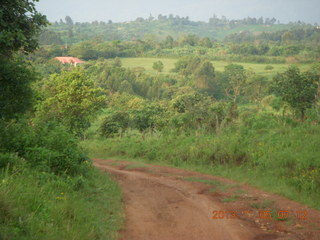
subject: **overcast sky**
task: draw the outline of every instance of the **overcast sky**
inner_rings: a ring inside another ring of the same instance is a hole
[[[274,17],[283,23],[300,20],[312,24],[316,22],[320,24],[320,0],[41,0],[37,5],[37,9],[42,13],[46,15],[50,21],[57,21],[64,18],[69,15],[75,22],[82,22],[98,20],[99,21],[107,21],[110,19],[114,22],[120,22],[134,20],[138,17],[148,18],[151,13],[155,18],[159,14],[168,15],[171,13],[182,17],[189,16],[191,20],[196,20],[207,21],[214,13],[220,17],[223,15],[230,19],[241,19],[248,16],[253,17]]]

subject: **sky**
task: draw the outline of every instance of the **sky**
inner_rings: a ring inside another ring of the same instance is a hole
[[[46,15],[50,22],[58,21],[66,16],[70,16],[74,22],[79,22],[106,21],[111,20],[114,22],[122,22],[134,20],[139,17],[147,18],[151,15],[156,18],[159,14],[166,15],[173,14],[182,17],[189,16],[192,21],[206,21],[215,14],[219,17],[225,16],[229,19],[241,19],[247,17],[267,17],[271,18],[274,17],[282,23],[294,22],[300,20],[304,22],[313,24],[316,23],[320,24],[320,0],[41,0],[36,5],[39,12]]]

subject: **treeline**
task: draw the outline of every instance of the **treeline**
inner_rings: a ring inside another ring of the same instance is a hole
[[[304,43],[308,42],[313,43],[320,43],[320,27],[316,26],[307,26],[303,27],[299,26],[295,27],[285,30],[281,30],[273,32],[264,32],[260,34],[254,34],[249,31],[243,31],[240,33],[231,34],[225,38],[225,41],[229,41],[237,43],[246,42],[253,42],[258,40],[268,42],[275,42],[288,43],[297,42]]]
[[[134,96],[151,101],[175,101],[179,98],[182,102],[176,105],[180,112],[184,112],[182,105],[187,102],[191,103],[195,95],[200,94],[197,101],[206,102],[203,97],[217,101],[231,102],[235,104],[257,103],[272,93],[276,93],[279,90],[279,95],[284,94],[287,89],[280,90],[284,83],[276,83],[280,79],[291,80],[288,76],[299,80],[298,84],[301,84],[301,88],[310,88],[311,90],[304,93],[303,99],[295,99],[291,96],[292,103],[298,101],[301,108],[297,108],[298,115],[304,115],[306,108],[310,107],[308,101],[314,102],[317,95],[317,84],[319,80],[319,68],[316,64],[307,73],[300,73],[299,69],[295,67],[291,67],[284,75],[279,74],[275,76],[272,85],[266,77],[257,74],[250,70],[245,70],[243,66],[236,64],[230,64],[226,66],[222,72],[217,71],[209,60],[203,57],[184,57],[179,59],[172,70],[175,74],[166,75],[162,74],[163,64],[161,61],[155,61],[153,65],[154,70],[158,72],[157,76],[145,73],[145,69],[140,67],[139,68],[127,69],[123,67],[119,58],[111,60],[105,60],[101,59],[87,62],[80,70],[76,70],[77,75],[67,74],[69,71],[74,72],[73,67],[67,67],[58,63],[56,72],[64,75],[60,77],[52,75],[52,69],[42,65],[43,64],[36,65],[37,69],[42,72],[47,80],[37,87],[44,92],[46,96],[51,96],[56,90],[50,86],[55,83],[58,78],[57,84],[64,84],[63,79],[78,76],[80,85],[84,83],[85,79],[91,79],[86,83],[93,87],[99,89],[100,95],[108,96],[112,98],[115,94],[125,94]],[[91,102],[93,105],[82,109],[84,111],[89,111],[93,110],[92,106],[98,104],[98,95],[94,98],[89,91],[84,94],[91,99],[87,103]],[[50,110],[45,108],[45,101],[42,105],[44,115],[48,116],[52,121],[55,117],[50,115]],[[60,123],[70,112],[66,112],[63,116],[57,115],[56,117]],[[86,118],[82,116],[83,126],[89,126],[90,120],[85,120]],[[296,94],[300,94],[299,85],[296,90],[292,90],[291,95]],[[77,125],[80,131],[80,123],[72,123],[70,127]],[[49,99],[48,103],[52,104],[54,99]],[[289,83],[288,88],[294,88]],[[55,112],[59,107],[54,107]],[[304,106],[303,101],[307,101]]]
[[[154,38],[146,38],[142,40],[126,41],[105,41],[99,38],[70,45],[61,45],[59,44],[44,46],[35,54],[35,59],[39,60],[47,61],[57,56],[73,56],[85,60],[95,60],[101,58],[107,59],[118,57],[141,57],[145,56],[154,57],[175,57],[195,55],[204,56],[212,60],[219,60],[245,62],[283,63],[287,62],[292,63],[308,63],[319,59],[320,53],[320,43],[315,35],[319,35],[318,31],[313,31],[312,40],[306,39],[301,41],[291,40],[285,36],[291,36],[291,32],[287,32],[282,33],[282,39],[280,42],[263,39],[261,40],[243,41],[239,42],[235,41],[218,42],[206,37],[202,38],[196,35],[181,35],[179,38],[175,39],[170,35],[159,41]]]
[[[108,22],[98,21],[79,23],[81,22],[75,22],[68,16],[63,20],[57,21],[51,24],[47,29],[40,37],[40,44],[58,44],[62,42],[65,44],[76,43],[82,41],[89,40],[96,37],[101,37],[105,40],[111,41],[114,40],[130,40],[141,39],[147,34],[155,35],[161,39],[167,35],[171,35],[176,38],[183,33],[188,34],[195,34],[199,36],[222,40],[225,36],[234,33],[236,28],[238,31],[244,31],[249,29],[250,32],[272,32],[284,29],[289,29],[296,26],[305,27],[309,27],[313,25],[300,22],[287,24],[281,24],[274,18],[269,18],[263,19],[262,17],[257,19],[248,17],[241,20],[230,20],[225,17],[218,18],[215,14],[208,22],[192,21],[187,17],[175,16],[171,14],[167,16],[160,14],[157,18],[151,17],[145,19],[140,17],[133,21],[120,23],[113,23],[110,19]]]
[[[192,54],[205,55],[213,60],[257,62],[274,63],[283,63],[287,61],[287,57],[295,57],[289,59],[289,62],[310,62],[319,59],[320,28],[316,26],[299,22],[286,25],[280,24],[275,24],[276,18],[246,18],[242,20],[229,20],[224,17],[220,18],[213,16],[208,23],[200,22],[193,22],[187,17],[159,15],[157,19],[151,16],[147,19],[139,18],[134,21],[126,23],[99,22],[85,23],[74,23],[70,16],[66,16],[65,21],[55,22],[40,35],[39,40],[45,49],[43,53],[51,57],[62,55],[76,56],[85,60],[104,58],[150,56],[174,57],[185,56]],[[219,34],[220,41],[215,40]],[[234,28],[239,29],[234,33]]]
[[[228,19],[224,16],[223,16],[220,18],[218,17],[214,14],[212,18],[209,19],[209,24],[213,26],[223,27],[226,26],[233,28],[234,27],[244,25],[267,25],[280,24],[279,20],[273,17],[274,18],[266,18],[264,19],[263,17],[257,18],[259,19],[252,17],[254,18],[249,17],[242,19],[236,20],[232,20]]]
[[[175,40],[172,36],[168,35],[163,41],[158,41],[153,38],[140,40],[126,41],[115,40],[113,41],[105,41],[99,38],[94,39],[89,41],[85,41],[75,44],[69,46],[65,45],[56,44],[45,46],[36,53],[36,57],[40,57],[48,59],[58,56],[75,56],[85,60],[91,60],[101,58],[130,57],[134,57],[148,55],[148,52],[157,51],[164,49],[170,49],[190,46],[195,47],[212,48],[215,42],[206,37],[202,38],[195,35],[183,35]]]

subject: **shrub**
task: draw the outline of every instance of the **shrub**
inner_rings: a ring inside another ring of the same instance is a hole
[[[125,112],[116,112],[106,117],[102,122],[99,129],[101,137],[102,136],[107,137],[111,137],[118,133],[120,131],[124,131],[128,128],[129,124],[129,114]]]
[[[34,168],[38,168],[44,171],[52,172],[56,174],[62,174],[62,173],[71,175],[84,174],[83,162],[87,159],[79,147],[77,139],[67,131],[65,127],[47,124],[45,125],[31,126],[25,121],[21,120],[20,122],[1,123],[2,127],[0,137],[0,152],[2,152],[0,156],[1,162],[0,168],[4,167],[8,164],[17,165],[17,166],[22,164],[24,158],[27,164]]]
[[[22,159],[15,155],[11,153],[0,153],[0,169],[3,168],[10,167],[23,164],[23,159]]]
[[[267,65],[265,68],[265,70],[270,70],[274,69],[274,67],[270,65]]]

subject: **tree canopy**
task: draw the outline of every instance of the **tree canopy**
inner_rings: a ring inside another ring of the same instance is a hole
[[[300,69],[294,66],[290,66],[287,71],[283,73],[279,73],[275,76],[273,80],[273,84],[272,88],[276,95],[281,96],[282,100],[288,103],[296,112],[300,114],[301,119],[304,119],[306,109],[310,108],[316,99],[317,87],[317,81],[319,81],[315,75],[311,72],[300,73]]]
[[[36,49],[38,45],[37,38],[36,38],[42,28],[47,25],[47,21],[45,16],[39,13],[35,8],[35,2],[38,2],[38,0],[1,0],[0,17],[0,27],[1,31],[0,38],[0,53],[4,55],[9,56],[13,53],[20,50],[26,53],[29,53]]]
[[[2,0],[0,8],[0,27],[1,31],[0,36],[0,119],[8,119],[12,118],[18,114],[24,113],[31,105],[31,101],[32,92],[29,84],[36,78],[33,72],[23,60],[19,59],[14,54],[21,51],[24,53],[29,53],[35,50],[38,45],[36,37],[42,27],[47,24],[46,17],[37,12],[35,8],[35,4],[36,0]]]
[[[55,74],[51,75],[51,79],[45,87],[45,90],[47,97],[39,107],[38,119],[44,121],[55,121],[62,124],[67,127],[70,132],[80,135],[90,126],[90,122],[104,104],[105,98],[100,88],[95,88],[92,80],[88,79],[82,70],[76,69],[73,71],[67,71],[60,74]]]

